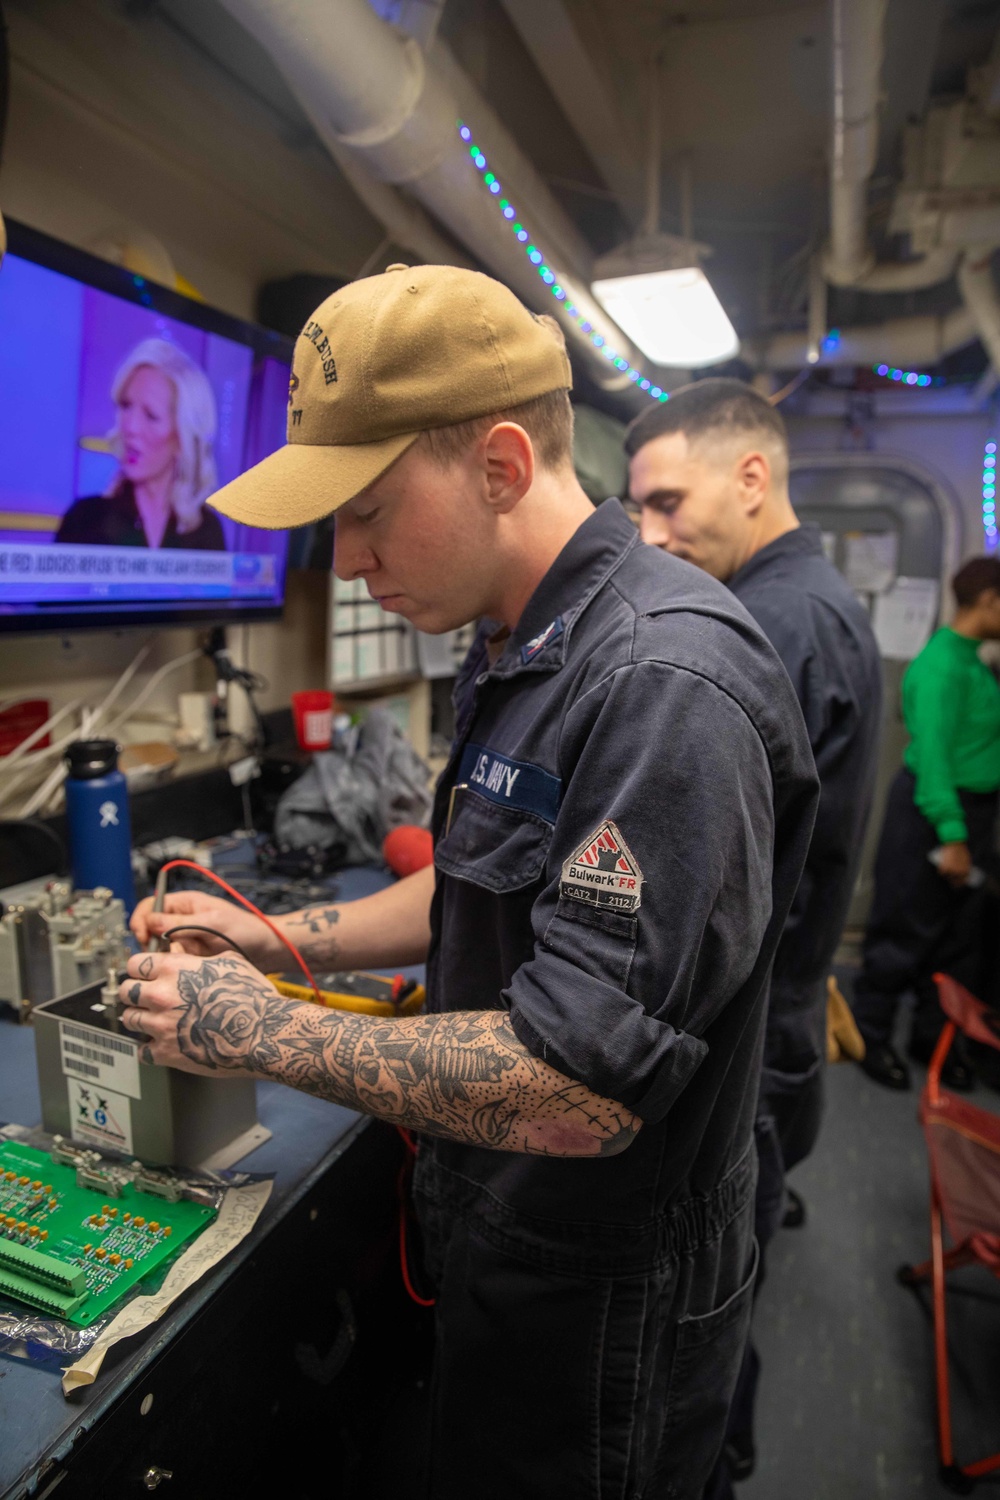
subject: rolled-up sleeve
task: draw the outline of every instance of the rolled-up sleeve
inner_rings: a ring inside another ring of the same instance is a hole
[[[532,959],[518,967],[504,996],[516,1034],[531,1052],[605,1097],[617,1099],[646,1121],[663,1119],[709,1052],[712,1024],[752,973],[770,917],[774,821],[771,771],[761,738],[741,707],[715,683],[686,668],[646,660],[620,669],[579,698],[565,724],[560,748],[565,792],[549,847],[545,885],[531,910],[535,941]]]

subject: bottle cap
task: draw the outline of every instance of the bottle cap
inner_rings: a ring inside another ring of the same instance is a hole
[[[90,739],[73,741],[68,748],[65,757],[69,769],[68,773],[71,778],[79,780],[97,779],[117,769],[117,761],[120,748],[115,741],[108,739]]]

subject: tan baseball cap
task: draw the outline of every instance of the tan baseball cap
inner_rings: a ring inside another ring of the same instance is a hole
[[[278,529],[305,524],[329,515],[368,486],[417,440],[421,432],[498,412],[572,385],[570,366],[558,324],[531,314],[508,288],[485,275],[454,267],[393,265],[383,274],[348,284],[321,304],[296,341],[289,391],[287,444],[212,496],[209,503],[226,516],[255,527]]]

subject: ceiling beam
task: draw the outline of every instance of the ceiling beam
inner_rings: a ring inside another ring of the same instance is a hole
[[[636,225],[641,218],[643,198],[642,171],[643,153],[631,142],[613,103],[613,91],[608,81],[600,76],[561,0],[502,0],[506,11],[572,127],[629,221]]]

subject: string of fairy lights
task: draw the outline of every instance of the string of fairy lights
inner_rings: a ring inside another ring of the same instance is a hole
[[[652,399],[663,403],[669,399],[669,394],[647,378],[640,369],[634,366],[615,349],[574,304],[519,215],[515,207],[503,193],[502,187],[495,174],[490,170],[487,157],[473,140],[471,129],[460,119],[457,123],[459,136],[467,148],[468,155],[487,189],[497,202],[500,214],[521,246],[527,258],[554,299],[561,304],[565,315],[572,319],[603,357]]]
[[[932,385],[942,385],[946,383],[944,377],[933,377],[929,374],[905,370],[883,363],[872,366],[872,372],[881,377],[912,387],[925,388]]]
[[[983,523],[986,550],[992,552],[996,550],[998,541],[998,530],[996,520],[996,466],[997,442],[990,441],[985,444],[982,475],[982,501]]]
[[[502,185],[490,167],[486,155],[474,140],[471,128],[459,119],[456,127],[470,159],[491,196],[495,199],[500,214],[551,295],[605,359],[652,399],[661,402],[669,401],[669,394],[654,383],[617,351],[575,305],[513,204],[503,193]],[[994,551],[998,543],[995,498],[996,443],[986,444],[983,472],[983,522],[987,548]],[[924,388],[947,384],[943,377],[893,366],[886,362],[871,365],[872,372],[879,377],[910,388]],[[831,352],[840,342],[840,329],[831,329],[823,341],[823,352]]]

